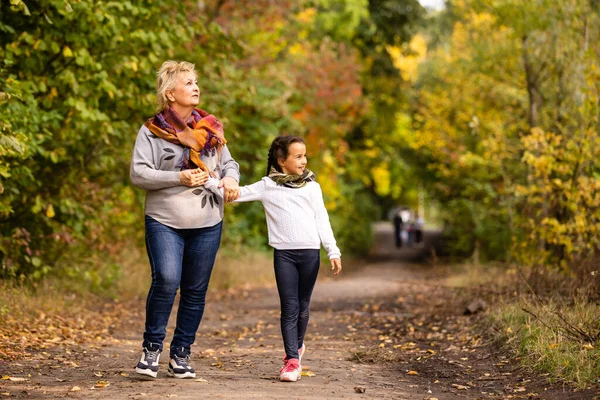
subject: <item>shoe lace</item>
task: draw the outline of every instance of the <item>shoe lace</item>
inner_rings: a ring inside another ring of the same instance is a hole
[[[183,356],[173,355],[173,357],[172,357],[176,362],[178,365],[186,367],[189,365],[189,356]]]
[[[145,357],[146,361],[152,362],[152,363],[156,361],[160,353],[160,350],[153,351],[146,348]]]
[[[296,362],[292,362],[291,360],[287,360],[284,366],[283,371],[286,372],[292,372],[297,369],[298,369],[298,363]]]

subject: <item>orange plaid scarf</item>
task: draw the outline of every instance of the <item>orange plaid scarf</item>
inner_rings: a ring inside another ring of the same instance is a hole
[[[209,155],[216,151],[220,158],[222,148],[227,142],[224,136],[223,128],[221,123],[215,116],[200,109],[194,109],[190,117],[186,122],[172,107],[167,109],[151,118],[146,121],[145,126],[154,134],[159,137],[172,143],[179,144],[187,147],[180,165],[181,169],[186,169],[199,168],[212,175],[208,168],[200,158],[204,155]]]

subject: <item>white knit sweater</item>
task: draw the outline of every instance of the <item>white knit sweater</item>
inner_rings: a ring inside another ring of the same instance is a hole
[[[266,177],[253,184],[240,187],[241,195],[235,202],[261,201],[265,210],[268,230],[269,244],[276,249],[282,250],[299,249],[319,249],[322,243],[328,254],[329,259],[341,258],[341,253],[337,245],[331,227],[327,211],[324,204],[321,188],[317,182],[308,182],[303,188],[291,188],[276,184],[272,179]]]

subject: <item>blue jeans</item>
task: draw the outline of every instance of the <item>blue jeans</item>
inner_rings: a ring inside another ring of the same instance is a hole
[[[175,350],[189,354],[205,308],[205,299],[217,251],[220,245],[222,221],[212,227],[192,229],[178,229],[167,226],[145,215],[146,246],[152,273],[152,283],[147,297],[145,330],[143,346],[158,345],[162,351],[169,318],[178,289],[180,289],[180,299],[175,332],[170,347],[170,355],[174,354]]]
[[[274,267],[281,308],[281,329],[287,358],[299,358],[298,349],[302,346],[308,324],[310,300],[318,274],[320,262],[320,251],[316,249],[290,250],[280,250],[274,249]]]

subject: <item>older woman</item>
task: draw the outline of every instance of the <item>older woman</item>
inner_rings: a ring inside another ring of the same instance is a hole
[[[198,108],[200,96],[194,65],[187,62],[167,61],[159,68],[157,82],[157,114],[143,125],[139,131],[133,152],[130,174],[133,184],[146,191],[145,210],[145,227],[146,245],[153,279],[147,298],[145,327],[142,356],[135,371],[143,377],[156,378],[167,325],[178,288],[181,290],[175,331],[170,346],[170,360],[168,366],[168,374],[177,378],[194,378],[196,373],[189,362],[190,350],[203,315],[207,290],[217,251],[220,245],[224,202],[232,201],[239,196],[239,167],[228,150],[221,123],[212,115]],[[218,187],[208,185],[216,181],[210,177],[218,179]]]

